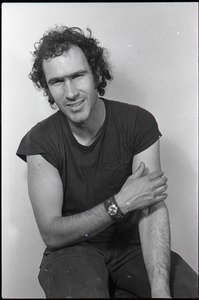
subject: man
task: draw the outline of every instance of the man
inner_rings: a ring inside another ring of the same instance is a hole
[[[68,28],[63,26],[54,29],[46,33],[35,47],[34,62],[30,77],[34,84],[44,91],[51,105],[56,103],[58,111],[32,128],[22,140],[17,153],[28,164],[28,186],[30,198],[39,230],[47,247],[40,267],[39,280],[47,298],[99,298],[120,297],[118,289],[126,291],[135,297],[169,298],[178,294],[172,271],[179,257],[170,250],[170,235],[168,211],[164,201],[167,197],[167,179],[161,170],[159,148],[160,134],[155,118],[147,111],[140,107],[101,98],[104,94],[107,81],[111,80],[110,68],[105,55],[105,50],[98,45],[98,41],[91,36],[86,36],[80,28]]]

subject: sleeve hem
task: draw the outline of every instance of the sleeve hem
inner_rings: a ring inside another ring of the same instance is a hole
[[[34,155],[40,155],[47,161],[57,169],[58,169],[58,167],[56,163],[51,159],[49,159],[48,155],[47,155],[44,153],[30,153],[26,154],[28,153],[24,154],[20,153],[16,153],[19,158],[20,158],[25,162],[27,162],[27,156]]]

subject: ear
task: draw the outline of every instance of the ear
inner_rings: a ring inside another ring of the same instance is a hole
[[[52,95],[53,94],[51,94],[49,89],[46,90],[46,95],[48,98],[48,102],[49,102],[51,107],[54,109],[56,108],[56,104]]]
[[[101,71],[100,73],[100,67],[98,66],[97,68],[96,77],[98,81],[98,85],[101,81],[102,79]]]
[[[100,75],[98,75],[98,72],[94,77],[95,88],[98,89],[98,86],[102,79],[102,76]]]

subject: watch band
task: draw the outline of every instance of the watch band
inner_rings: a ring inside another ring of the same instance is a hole
[[[107,212],[114,220],[118,220],[123,218],[124,216],[124,215],[119,207],[117,203],[114,195],[112,196],[106,200],[105,199],[104,205]]]

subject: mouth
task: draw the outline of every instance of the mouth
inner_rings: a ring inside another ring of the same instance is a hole
[[[76,108],[80,106],[85,100],[84,98],[83,100],[81,100],[74,102],[67,103],[66,106],[68,106],[72,108]]]

